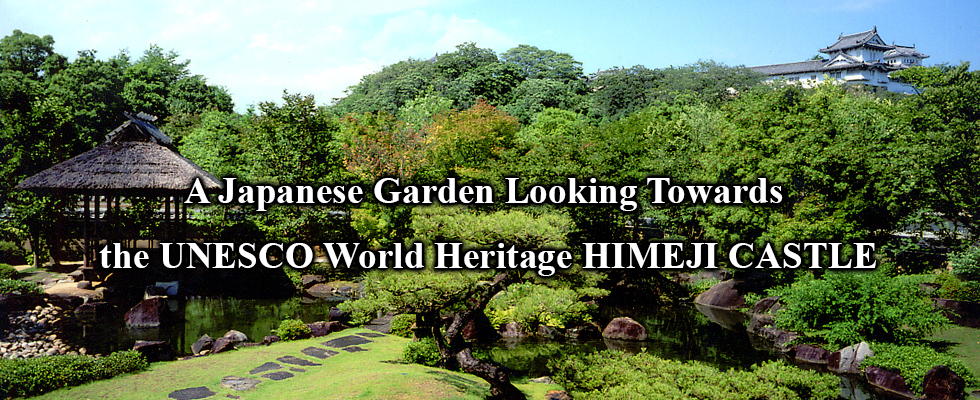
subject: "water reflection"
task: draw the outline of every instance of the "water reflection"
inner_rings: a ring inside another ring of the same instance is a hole
[[[117,307],[106,310],[93,319],[83,320],[73,333],[71,340],[75,346],[86,347],[90,353],[108,354],[114,351],[130,349],[137,340],[160,340],[168,342],[179,354],[186,355],[191,353],[190,346],[204,334],[217,338],[232,329],[245,333],[253,341],[259,341],[273,330],[283,319],[296,318],[309,322],[328,319],[330,307],[336,306],[337,302],[309,302],[297,297],[286,299],[244,299],[222,298],[198,298],[167,301],[173,313],[169,323],[157,328],[130,328],[125,325],[123,316],[127,310]]]

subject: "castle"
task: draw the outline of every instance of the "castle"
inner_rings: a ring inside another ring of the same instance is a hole
[[[914,46],[887,45],[879,36],[876,27],[868,31],[847,35],[841,35],[836,43],[819,50],[828,57],[799,62],[751,67],[752,70],[768,75],[767,81],[783,80],[800,84],[804,87],[811,87],[828,79],[849,83],[861,83],[886,89],[893,92],[911,94],[916,92],[913,86],[893,80],[888,76],[891,72],[913,66],[922,66],[922,60],[930,57],[917,51]]]

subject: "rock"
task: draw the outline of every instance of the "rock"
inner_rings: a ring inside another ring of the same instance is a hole
[[[566,392],[562,390],[552,390],[547,392],[545,396],[545,400],[572,400],[572,397]]]
[[[869,383],[883,390],[909,396],[912,395],[907,386],[905,379],[897,373],[874,366],[865,367],[865,375]]]
[[[965,380],[954,372],[948,367],[944,365],[932,367],[925,375],[923,382],[923,392],[926,399],[933,400],[963,400],[965,397]]]
[[[256,379],[244,377],[231,376],[227,376],[222,379],[222,386],[237,391],[242,391],[252,389],[256,387],[261,381]]]
[[[585,340],[596,339],[601,337],[601,333],[597,326],[591,325],[584,325],[571,328],[566,331],[566,336],[571,339]]]
[[[965,301],[960,301],[948,299],[936,299],[935,303],[936,307],[944,310],[947,317],[955,324],[962,326],[974,328],[980,328],[980,303]]]
[[[827,364],[831,352],[822,348],[805,344],[797,346],[796,350],[795,359],[798,361],[814,364]]]
[[[273,343],[277,342],[281,340],[279,336],[273,335],[269,335],[264,337],[261,343],[265,345],[269,345]]]
[[[502,337],[509,338],[520,338],[528,336],[521,328],[517,322],[508,322],[502,329],[499,333]]]
[[[127,326],[138,327],[159,327],[169,316],[169,310],[164,299],[158,297],[144,300],[126,312],[124,316]]]
[[[100,281],[98,274],[96,269],[91,267],[81,267],[76,270],[82,272],[82,280],[91,281]]]
[[[536,335],[543,338],[554,339],[561,335],[557,331],[557,330],[553,328],[543,324],[539,324],[536,331]]]
[[[868,343],[862,342],[858,344],[843,348],[830,354],[828,358],[828,369],[837,373],[861,374],[861,369],[860,364],[868,357],[872,356],[873,354]]]
[[[241,342],[245,342],[248,340],[247,336],[243,333],[236,330],[229,330],[223,337],[228,339],[236,343]]]
[[[215,340],[205,333],[201,338],[199,338],[193,345],[192,343],[191,349],[193,354],[199,354],[203,351],[210,350],[214,344]]]
[[[332,307],[329,312],[328,321],[340,321],[345,322],[349,320],[349,315],[342,310],[336,307]]]
[[[93,286],[92,282],[91,281],[83,280],[76,283],[77,288],[87,290],[92,290]]]
[[[647,337],[647,330],[643,325],[628,317],[620,317],[612,320],[605,328],[602,332],[602,337],[610,339],[631,340],[645,340]]]
[[[772,314],[776,311],[781,308],[781,304],[778,301],[780,297],[778,296],[772,296],[761,299],[754,304],[751,308],[749,312],[752,313]]]
[[[307,289],[307,293],[315,297],[330,297],[335,296],[333,287],[324,283],[319,283],[314,285]]]
[[[339,332],[350,328],[349,326],[343,323],[336,321],[329,321],[331,322],[327,322],[327,326],[330,332]]]
[[[219,338],[212,344],[211,353],[215,354],[236,349],[233,344],[237,343],[226,337]]]
[[[501,336],[497,332],[487,316],[483,313],[476,313],[473,318],[464,326],[461,332],[462,337],[468,341],[473,341],[479,343],[492,343],[497,341]]]
[[[68,277],[74,282],[78,282],[84,280],[83,274],[81,270],[77,270],[68,274]]]
[[[328,281],[321,276],[317,275],[301,275],[301,284],[304,289],[309,289],[317,284],[325,283]]]
[[[750,333],[757,334],[764,328],[774,326],[774,317],[769,314],[752,314],[747,329]]]
[[[529,379],[528,381],[531,383],[552,384],[554,383],[552,379],[548,376],[541,376],[543,377]]]
[[[702,305],[712,307],[727,309],[739,309],[745,307],[746,302],[742,294],[738,289],[742,282],[735,280],[727,280],[716,284],[696,297],[694,303]]]
[[[144,355],[148,362],[171,361],[175,359],[174,353],[167,342],[161,341],[144,341],[140,340],[135,343],[133,349],[138,351]]]
[[[317,322],[306,324],[310,329],[311,333],[311,337],[319,337],[328,335],[331,332],[328,323],[324,321],[317,321]]]

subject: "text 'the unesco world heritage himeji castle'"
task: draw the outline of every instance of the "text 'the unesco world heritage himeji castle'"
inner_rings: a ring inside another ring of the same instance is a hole
[[[810,87],[827,80],[833,80],[843,83],[860,83],[886,89],[893,92],[911,94],[916,92],[912,86],[891,79],[889,73],[913,66],[922,66],[922,60],[930,57],[917,51],[914,46],[888,45],[880,38],[876,28],[868,31],[840,36],[837,42],[819,51],[828,57],[799,62],[752,67],[752,70],[768,75],[767,81],[782,80],[800,84],[804,87]]]

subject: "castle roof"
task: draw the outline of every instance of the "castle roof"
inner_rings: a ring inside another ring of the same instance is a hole
[[[896,46],[886,44],[878,35],[876,27],[871,30],[847,35],[840,35],[838,41],[832,45],[818,51],[829,54],[859,47],[869,47],[881,50],[890,50]]]

